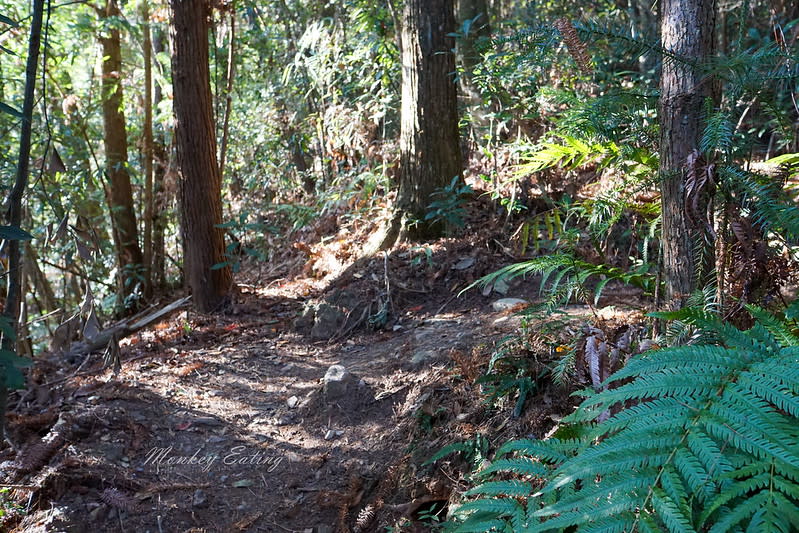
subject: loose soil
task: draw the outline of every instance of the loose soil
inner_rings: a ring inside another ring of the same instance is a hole
[[[521,319],[513,310],[496,311],[490,304],[504,295],[473,289],[458,297],[459,292],[484,274],[514,260],[507,237],[514,230],[492,222],[467,237],[446,239],[422,246],[399,246],[389,254],[356,259],[372,228],[354,228],[334,219],[330,228],[304,237],[281,259],[282,269],[246,264],[234,303],[222,313],[204,316],[184,310],[121,341],[119,373],[104,367],[99,354],[71,361],[50,353],[40,357],[30,372],[27,389],[11,395],[9,431],[17,450],[7,447],[0,453],[0,474],[11,487],[5,498],[4,530],[24,532],[232,532],[236,531],[301,532],[376,531],[430,531],[430,521],[419,519],[455,504],[469,485],[463,480],[471,468],[457,453],[429,465],[424,462],[445,445],[483,435],[495,446],[514,437],[544,437],[575,404],[566,391],[541,378],[519,417],[512,417],[515,395],[487,404],[484,386],[476,383],[502,339],[519,335]],[[293,326],[307,304],[343,289],[373,314],[384,309],[383,322],[351,321],[328,340],[314,341]],[[542,373],[553,360],[552,343],[563,342],[528,327],[523,355]],[[355,377],[344,395],[328,397],[322,379],[333,364],[342,366]],[[509,285],[506,296],[534,300],[538,291],[532,282],[519,280]],[[470,227],[481,227],[477,211],[471,215]],[[577,326],[560,330],[561,337],[577,332]],[[577,323],[588,310],[579,308]]]

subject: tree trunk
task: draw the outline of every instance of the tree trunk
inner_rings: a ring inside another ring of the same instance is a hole
[[[120,297],[125,300],[133,294],[140,279],[137,269],[141,268],[144,259],[138,242],[138,233],[130,178],[127,167],[128,160],[126,126],[123,108],[120,33],[115,24],[109,24],[101,38],[103,54],[102,71],[102,107],[104,123],[104,141],[108,182],[107,194],[111,210],[112,230],[117,253],[120,272],[118,277]],[[109,0],[102,12],[103,18],[120,17],[120,12],[115,0]],[[124,300],[124,307],[131,303]]]
[[[7,200],[7,219],[10,226],[19,228],[22,221],[22,200],[27,187],[30,156],[31,133],[38,60],[40,48],[44,4],[44,0],[35,0],[33,5],[26,71],[24,100],[23,104],[18,159],[15,181]],[[7,293],[3,311],[3,319],[18,331],[18,321],[20,310],[20,302],[24,293],[21,286],[22,264],[20,240],[9,240],[7,249],[8,261]],[[14,370],[0,364],[0,442],[6,438],[5,427],[8,388],[13,377],[8,374]],[[1,349],[11,351],[15,348],[14,339],[4,334]]]
[[[214,265],[226,262],[223,230],[217,226],[222,223],[221,187],[213,122],[208,59],[208,36],[210,5],[207,0],[171,0],[173,15],[173,51],[172,60],[178,165],[180,174],[181,229],[184,253],[184,269],[197,309],[202,312],[213,312],[226,302],[232,286],[232,278],[229,266],[213,269]]]
[[[227,151],[230,119],[232,111],[232,95],[235,70],[236,19],[235,4],[231,1],[230,14],[229,41],[228,50],[226,75],[225,104],[219,161],[219,172],[220,178],[224,178],[224,174]]]
[[[454,40],[450,35],[456,29],[452,0],[409,0],[405,2],[401,38],[402,88],[399,187],[395,216],[381,247],[390,247],[398,237],[416,240],[439,237],[444,230],[443,223],[425,220],[429,205],[433,200],[432,193],[450,183],[452,178],[462,174],[462,160],[459,142],[456,83],[453,78],[455,63],[453,52]]]
[[[145,181],[144,190],[143,259],[145,270],[144,293],[145,299],[150,299],[152,295],[153,281],[153,213],[154,209],[153,178],[153,156],[153,108],[152,85],[152,49],[149,14],[148,0],[144,0],[141,5],[141,12],[143,23],[143,39],[144,83],[144,109],[143,142],[144,174]]]
[[[689,216],[686,201],[686,184],[692,160],[696,158],[702,131],[701,116],[704,99],[713,96],[711,81],[703,77],[699,67],[713,54],[715,9],[713,0],[664,0],[661,6],[661,38],[663,47],[684,60],[679,62],[665,56],[661,75],[659,111],[661,129],[660,148],[660,170],[663,222],[662,233],[663,260],[666,285],[666,296],[673,308],[681,308],[700,280],[696,278],[697,271],[702,277],[710,271],[696,260],[706,262],[704,252],[695,250],[697,243],[701,243],[703,228]],[[693,211],[702,213],[706,206],[707,198],[699,200],[699,208]]]
[[[154,204],[152,224],[152,253],[151,274],[153,287],[160,288],[166,285],[165,262],[165,241],[164,237],[167,218],[167,209],[171,203],[164,186],[164,181],[169,163],[171,150],[167,153],[164,126],[159,124],[154,134],[153,149],[153,159],[154,163],[153,176],[153,198]],[[153,35],[153,50],[156,55],[166,50],[166,34],[157,28]],[[162,99],[162,92],[160,84],[156,83],[153,92],[153,105],[156,109]]]

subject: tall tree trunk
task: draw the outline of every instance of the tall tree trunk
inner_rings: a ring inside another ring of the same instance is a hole
[[[663,0],[661,7],[661,38],[663,47],[686,61],[664,58],[661,77],[659,111],[661,129],[660,148],[660,172],[663,220],[662,235],[663,259],[667,298],[673,308],[682,307],[697,283],[696,274],[707,275],[708,267],[696,262],[713,263],[703,258],[707,255],[694,249],[700,241],[703,228],[689,216],[686,200],[686,185],[692,163],[698,155],[699,142],[702,133],[701,114],[705,98],[714,96],[710,80],[703,77],[699,67],[713,54],[714,46],[715,7],[713,0]],[[693,210],[703,214],[702,198],[698,209]]]
[[[26,77],[20,136],[20,141],[15,181],[8,197],[8,225],[19,228],[22,221],[22,200],[28,181],[32,121],[36,80],[44,6],[44,0],[34,0],[33,5],[26,71]],[[21,284],[22,268],[20,240],[8,240],[8,270],[6,299],[2,316],[17,330],[22,295]],[[8,373],[12,370],[0,364],[0,441],[5,439],[5,420],[9,382],[11,378]],[[14,351],[15,340],[4,334],[2,344],[4,350]]]
[[[126,125],[123,110],[122,69],[120,35],[117,24],[108,24],[101,39],[103,54],[101,87],[103,96],[102,108],[104,123],[104,141],[108,182],[107,194],[111,210],[112,229],[119,263],[119,294],[125,299],[133,294],[139,279],[137,269],[141,268],[144,259],[138,242],[138,233],[130,178],[127,167],[128,159]],[[102,18],[120,17],[120,12],[116,0],[109,0],[102,12]]]
[[[152,296],[153,280],[153,217],[154,205],[153,182],[153,108],[152,85],[152,49],[148,0],[144,0],[141,5],[141,13],[143,24],[143,41],[144,79],[144,113],[143,136],[144,176],[145,180],[144,193],[143,253],[144,273],[144,295],[147,300]]]
[[[221,181],[217,162],[215,132],[212,119],[212,101],[210,87],[208,36],[210,5],[207,0],[171,0],[173,15],[173,49],[172,60],[178,165],[180,173],[181,228],[184,253],[184,269],[197,309],[202,312],[212,312],[226,301],[232,286],[232,276],[229,266],[212,269],[214,265],[226,262],[223,230],[217,226],[222,223]]]
[[[219,169],[220,178],[224,178],[224,174],[227,151],[229,130],[229,123],[232,111],[232,94],[235,71],[236,20],[235,3],[231,1],[230,10],[229,43],[228,48],[226,77],[225,98],[225,104],[219,161]]]
[[[395,216],[381,247],[390,247],[397,238],[420,239],[434,238],[443,234],[443,223],[424,220],[434,192],[449,184],[454,177],[462,174],[462,160],[459,141],[456,85],[453,76],[455,61],[453,53],[455,21],[452,0],[407,0],[404,7],[401,37],[402,88],[399,187]]]
[[[158,124],[154,134],[153,151],[154,168],[153,173],[153,196],[154,206],[152,224],[152,249],[151,276],[154,287],[161,288],[166,284],[165,261],[166,252],[165,247],[165,234],[167,218],[167,209],[171,203],[164,186],[164,181],[169,165],[171,150],[167,151],[164,128],[162,124]],[[166,34],[157,28],[153,35],[153,50],[156,55],[166,50]],[[162,92],[160,84],[156,83],[153,94],[153,105],[156,109],[162,100]]]

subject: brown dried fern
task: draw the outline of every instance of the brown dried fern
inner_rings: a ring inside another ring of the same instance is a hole
[[[232,525],[230,531],[245,531],[249,530],[256,521],[262,517],[263,513],[259,511],[240,519]]]
[[[374,505],[370,504],[364,507],[358,514],[355,525],[353,529],[353,533],[363,533],[369,528],[376,517],[376,509]]]
[[[554,26],[561,35],[564,42],[571,56],[572,56],[581,72],[586,75],[592,74],[593,68],[587,51],[587,47],[585,43],[581,41],[574,26],[570,20],[566,18],[559,18],[554,22]]]
[[[62,415],[47,434],[41,440],[30,445],[23,449],[18,455],[15,460],[15,466],[18,474],[24,474],[37,470],[46,464],[57,451],[70,439],[72,431],[70,422]]]
[[[100,494],[100,499],[108,505],[117,509],[132,512],[138,510],[138,503],[131,497],[114,488],[105,488]]]

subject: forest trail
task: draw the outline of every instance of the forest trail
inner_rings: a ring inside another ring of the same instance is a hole
[[[472,290],[458,298],[458,291],[508,258],[475,245],[471,238],[435,243],[416,262],[414,247],[401,247],[390,254],[345,264],[325,282],[312,276],[241,285],[234,304],[226,313],[210,316],[184,310],[121,341],[121,372],[103,369],[99,355],[65,366],[55,355],[31,377],[31,385],[10,421],[12,435],[27,446],[3,467],[17,481],[28,502],[6,516],[18,519],[14,531],[230,532],[235,531],[303,532],[384,531],[387,526],[405,524],[404,531],[429,530],[415,520],[431,510],[440,511],[459,493],[460,468],[421,465],[445,445],[477,435],[492,425],[494,434],[541,434],[553,426],[553,413],[568,408],[569,401],[553,401],[546,390],[521,419],[509,419],[508,410],[487,414],[483,395],[474,384],[497,339],[518,332],[519,320],[511,308],[497,311],[491,305],[503,296]],[[331,340],[313,340],[316,331],[302,333],[303,309],[311,302],[330,301],[330,294],[364,305],[375,315],[380,301],[387,302],[390,320],[376,331],[366,327],[366,313],[358,312],[360,323],[340,323]],[[531,283],[518,281],[505,288],[508,296],[532,298]],[[325,376],[346,370],[344,378],[325,385]],[[335,242],[316,254],[317,264],[336,246]]]

